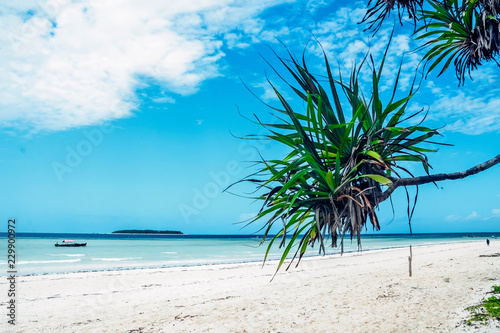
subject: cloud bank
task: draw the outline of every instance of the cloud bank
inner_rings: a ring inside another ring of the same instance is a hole
[[[175,103],[175,94],[188,95],[196,93],[202,83],[225,73],[220,60],[226,56],[224,50],[242,50],[260,42],[277,43],[277,37],[300,54],[307,39],[315,37],[320,41],[334,67],[338,66],[346,78],[355,61],[359,63],[369,50],[378,64],[387,44],[392,25],[387,23],[375,37],[363,31],[365,26],[358,24],[365,11],[364,4],[328,3],[322,0],[314,0],[294,2],[290,0],[265,0],[252,2],[240,0],[147,0],[139,2],[130,0],[117,2],[113,0],[23,0],[0,5],[0,60],[0,126],[32,131],[55,131],[96,124],[129,116],[139,107],[136,92],[147,82],[156,83],[162,87],[161,103]],[[443,79],[430,74],[413,100],[412,110],[429,109],[429,120],[438,122],[438,127],[447,124],[446,131],[473,134],[500,131],[500,89],[496,84],[499,78],[496,66],[488,64],[473,73],[474,81],[468,81],[465,87],[457,88],[451,80],[453,74]],[[417,45],[411,40],[412,27],[395,32],[384,70],[381,90],[389,93],[400,65],[401,55],[406,54],[398,86],[402,92],[408,91],[421,55],[412,52]],[[258,89],[262,89],[262,98],[267,101],[275,97],[260,77],[249,84]],[[311,43],[313,53],[321,58],[321,50],[317,44]],[[367,74],[366,84],[371,76],[368,63],[365,67]]]
[[[169,92],[184,95],[195,93],[203,81],[220,75],[218,60],[225,56],[221,48],[224,43],[234,47],[249,45],[239,41],[238,35],[257,36],[263,28],[263,21],[257,18],[261,11],[286,1],[282,0],[260,1],[256,4],[231,0],[198,0],[138,1],[87,0],[81,1],[51,0],[47,2],[31,1],[14,2],[0,7],[0,29],[8,33],[0,35],[0,120],[2,126],[24,128],[35,130],[63,130],[74,127],[97,124],[101,122],[129,116],[136,106],[135,92],[145,78],[159,83]]]

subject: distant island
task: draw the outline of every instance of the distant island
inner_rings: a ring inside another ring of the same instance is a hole
[[[177,235],[181,235],[184,234],[180,231],[173,231],[167,230],[163,231],[153,230],[137,230],[133,229],[135,230],[120,230],[114,231],[111,233],[116,234],[166,234]]]

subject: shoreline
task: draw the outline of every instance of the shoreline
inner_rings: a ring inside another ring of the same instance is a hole
[[[64,272],[54,272],[32,273],[23,274],[22,271],[18,272],[18,276],[26,277],[31,276],[40,276],[61,275],[81,273],[114,272],[118,272],[138,270],[140,271],[147,270],[165,269],[181,267],[182,268],[188,267],[207,266],[207,267],[221,265],[241,264],[258,263],[262,265],[264,256],[253,259],[234,259],[230,261],[219,261],[189,264],[189,263],[181,264],[183,263],[167,265],[155,265],[140,267],[124,267],[104,269],[92,268],[85,270],[80,270]],[[302,261],[308,258],[319,259],[327,257],[338,256],[340,257],[351,254],[361,254],[374,251],[383,251],[395,249],[401,249],[408,248],[410,245],[401,246],[398,245],[364,250],[350,250],[346,251],[342,254],[338,253],[328,253],[324,255],[318,254],[316,249],[311,249],[303,256]],[[413,248],[438,245],[472,243],[477,243],[485,240],[477,240],[465,239],[462,241],[447,242],[445,241],[436,243],[411,245]],[[275,262],[281,259],[272,257],[266,260],[266,264]],[[297,257],[294,261],[293,265],[297,264]],[[288,256],[293,258],[293,254]]]
[[[466,307],[476,304],[487,295],[493,285],[500,285],[500,257],[490,257],[500,252],[500,242],[493,242],[490,246],[475,241],[471,242],[413,246],[413,277],[408,276],[408,248],[397,248],[346,253],[342,256],[336,255],[303,258],[298,267],[285,271],[286,262],[271,282],[277,267],[277,261],[267,262],[262,268],[262,262],[181,267],[26,276],[18,276],[18,323],[11,332],[49,331],[164,332],[302,332],[313,330],[319,332],[465,332],[478,330],[461,325],[467,316]],[[481,332],[494,332],[499,328],[486,326]],[[0,287],[5,290],[6,282],[2,281]]]

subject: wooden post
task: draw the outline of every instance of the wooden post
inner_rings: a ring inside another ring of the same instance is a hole
[[[410,256],[408,257],[409,265],[409,276],[412,277],[412,247],[410,244]]]

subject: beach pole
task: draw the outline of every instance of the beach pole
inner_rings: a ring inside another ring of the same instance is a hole
[[[408,257],[409,265],[409,277],[412,277],[412,247],[410,244],[410,256]]]

